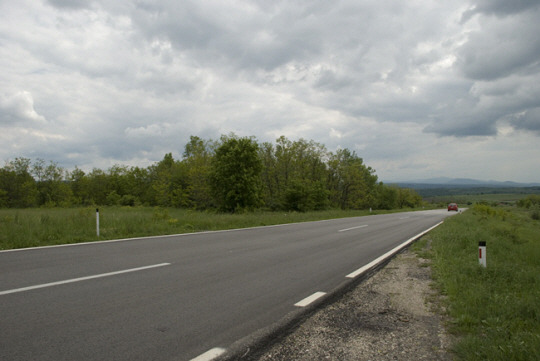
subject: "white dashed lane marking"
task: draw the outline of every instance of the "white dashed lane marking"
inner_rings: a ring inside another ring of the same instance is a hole
[[[0,291],[0,296],[15,293],[29,291],[31,290],[49,287],[78,282],[99,278],[107,277],[121,274],[139,271],[160,267],[167,266],[171,263],[163,263],[159,264],[141,267],[106,273],[77,278],[42,284],[19,288],[10,290]]]
[[[326,294],[325,292],[317,292],[312,295],[296,303],[295,306],[300,307],[305,307],[312,303]]]
[[[360,225],[362,226],[358,226],[344,229],[339,230],[338,232],[344,232],[356,229],[368,227],[368,225]]]
[[[210,361],[220,356],[227,351],[225,350],[227,349],[219,348],[214,348],[206,352],[191,360],[192,361]]]

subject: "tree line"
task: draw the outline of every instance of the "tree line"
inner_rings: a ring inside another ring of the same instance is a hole
[[[379,182],[374,169],[364,164],[363,160],[353,151],[344,148],[331,153],[321,144],[303,139],[292,141],[283,136],[272,142],[259,143],[254,137],[241,137],[231,134],[214,141],[192,136],[186,145],[181,159],[175,160],[170,152],[161,160],[145,168],[115,165],[106,170],[94,168],[91,172],[85,172],[77,167],[69,172],[52,161],[48,163],[41,159],[32,162],[29,158],[20,157],[8,162],[0,171],[0,207],[5,208],[87,206],[91,205],[156,206],[232,212],[260,209],[294,211],[322,210],[330,208],[353,209],[389,209],[419,206],[423,200],[414,190],[385,185]]]

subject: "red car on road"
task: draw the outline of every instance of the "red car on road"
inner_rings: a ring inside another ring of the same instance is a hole
[[[457,213],[458,209],[458,205],[455,203],[450,203],[448,206],[448,211],[456,211]]]

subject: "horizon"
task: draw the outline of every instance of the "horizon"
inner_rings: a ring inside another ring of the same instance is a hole
[[[476,184],[462,183],[457,183],[457,181],[463,181],[476,183],[479,185],[489,185],[493,183],[503,185],[506,183],[521,185],[528,185],[532,184],[535,186],[540,186],[540,181],[522,182],[515,181],[511,180],[502,180],[504,181],[490,179],[490,180],[477,179],[473,178],[453,178],[441,176],[436,178],[416,179],[407,180],[389,181],[382,181],[385,183],[390,183],[405,184],[409,183],[413,184],[448,185],[469,185],[473,186]]]

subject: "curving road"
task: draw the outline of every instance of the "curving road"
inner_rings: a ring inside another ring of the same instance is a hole
[[[0,360],[208,360],[230,348],[235,342],[277,322],[335,289],[363,271],[362,267],[454,214],[442,210],[372,216],[215,232],[101,242],[0,252]]]

